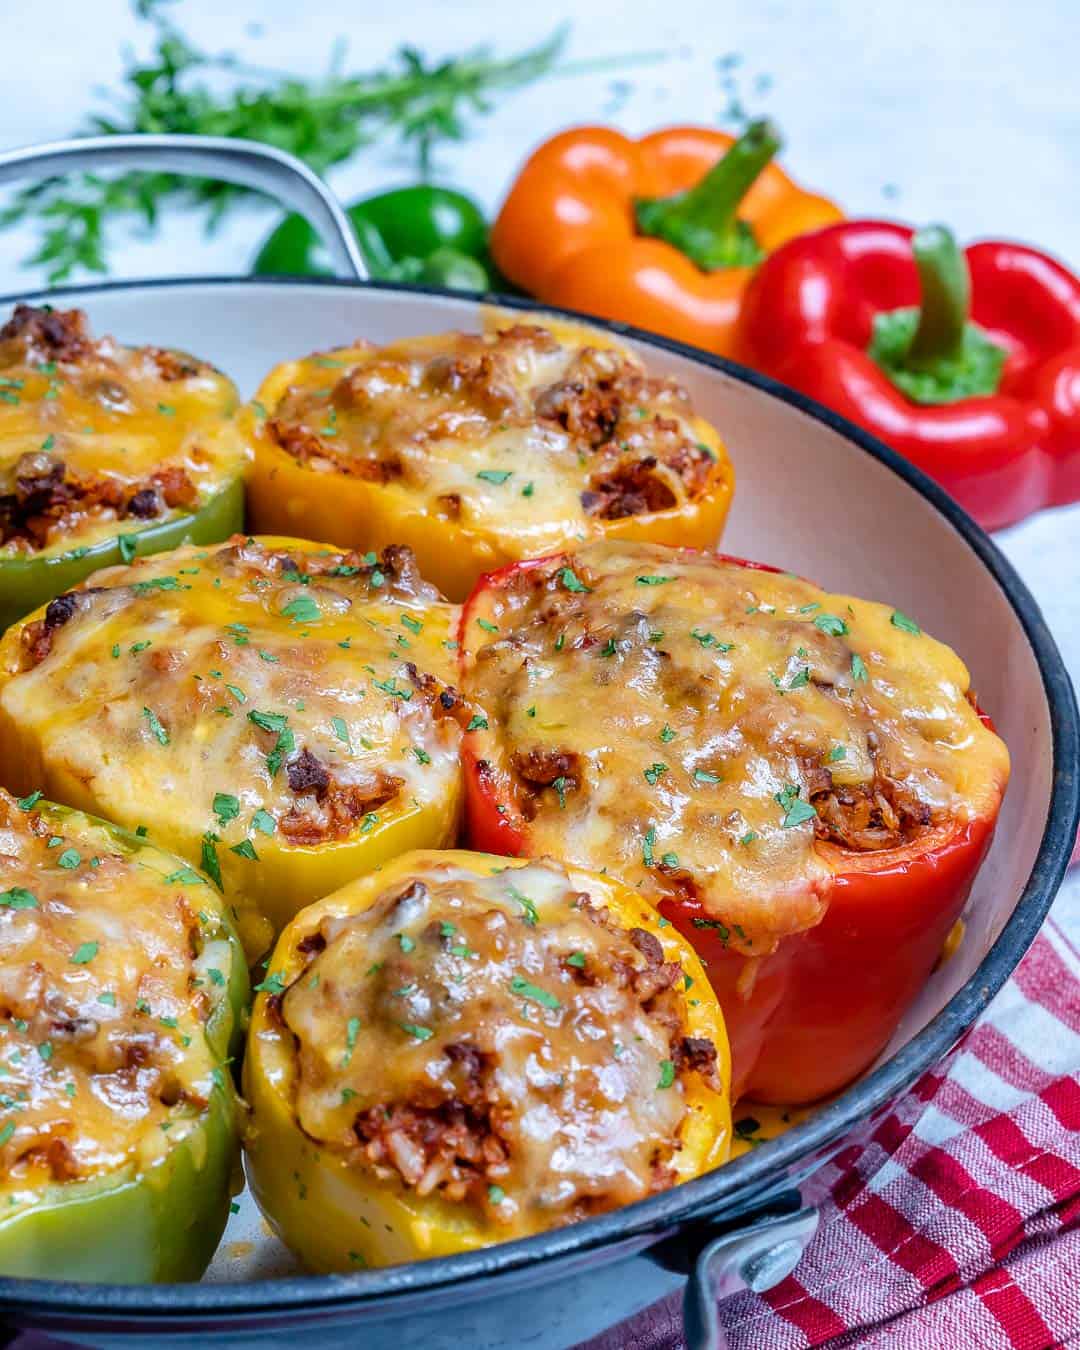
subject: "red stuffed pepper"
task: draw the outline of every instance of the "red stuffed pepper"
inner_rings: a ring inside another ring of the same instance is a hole
[[[875,434],[939,482],[988,530],[1006,526],[1041,508],[1080,498],[1080,281],[1061,265],[1035,250],[1012,243],[982,242],[960,251],[948,231],[936,226],[918,232],[887,222],[859,221],[833,226],[787,243],[761,267],[745,299],[738,340],[738,357],[815,398]]]
[[[973,704],[967,670],[953,651],[922,632],[915,620],[886,605],[825,593],[805,580],[737,560],[644,544],[598,543],[569,554],[514,565],[483,578],[462,612],[462,682],[476,709],[464,742],[469,840],[475,848],[515,855],[551,855],[607,872],[636,887],[696,945],[724,1009],[732,1045],[734,1093],[787,1104],[817,1099],[851,1081],[880,1052],[941,954],[989,844],[1008,776],[1008,751]]]

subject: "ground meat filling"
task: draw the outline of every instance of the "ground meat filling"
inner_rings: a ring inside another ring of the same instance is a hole
[[[293,1035],[298,1067],[297,1109],[300,1123],[320,1146],[337,1147],[380,1179],[477,1208],[497,1219],[505,1203],[518,1215],[538,1205],[566,1222],[672,1185],[682,1118],[681,1083],[690,1074],[722,1092],[716,1047],[708,1039],[688,1035],[683,967],[666,959],[660,940],[642,927],[623,928],[610,911],[571,887],[562,869],[542,860],[512,873],[476,877],[447,867],[386,895],[359,916],[327,919],[298,946],[306,965],[280,1000],[279,1019]],[[627,1157],[613,1158],[614,1139],[626,1140]],[[344,1027],[344,1053],[336,1044]]]
[[[77,361],[94,349],[94,343],[89,331],[86,313],[80,310],[56,311],[49,306],[39,307],[17,304],[11,319],[0,330],[0,343],[18,344],[27,360],[37,363]]]
[[[372,830],[378,822],[374,812],[397,799],[405,780],[381,770],[373,774],[368,783],[340,782],[307,747],[286,765],[289,788],[299,800],[279,821],[280,832],[293,844],[314,845],[349,837],[360,825]]]

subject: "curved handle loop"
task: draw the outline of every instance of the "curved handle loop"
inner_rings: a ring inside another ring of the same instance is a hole
[[[304,216],[326,242],[337,275],[343,279],[368,280],[367,268],[343,208],[321,179],[297,157],[262,143],[237,138],[162,134],[131,134],[79,138],[0,152],[0,184],[27,178],[42,178],[71,172],[114,168],[147,170],[222,179],[263,193]]]

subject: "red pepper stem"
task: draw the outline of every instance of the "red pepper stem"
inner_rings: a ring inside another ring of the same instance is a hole
[[[918,323],[904,363],[912,368],[925,368],[942,360],[958,356],[963,348],[965,328],[970,313],[971,281],[966,258],[951,232],[944,226],[934,225],[918,230],[912,238],[912,249],[920,280],[921,300]]]
[[[733,220],[744,197],[763,170],[779,151],[782,143],[778,129],[769,119],[760,119],[751,123],[701,181],[682,195],[679,204],[680,214],[706,220],[717,230]]]

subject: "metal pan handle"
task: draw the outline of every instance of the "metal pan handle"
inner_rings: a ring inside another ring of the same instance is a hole
[[[318,176],[296,157],[270,146],[249,140],[220,137],[156,134],[131,134],[79,138],[23,148],[0,153],[0,185],[25,178],[43,178],[72,172],[115,168],[152,170],[221,179],[264,193],[304,216],[326,242],[336,274],[343,279],[368,280],[368,271],[342,206]]]
[[[744,1289],[760,1293],[772,1288],[792,1272],[817,1228],[818,1212],[812,1209],[803,1209],[797,1213],[772,1216],[722,1234],[702,1248],[690,1272],[683,1299],[683,1321],[687,1350],[724,1350],[727,1341],[719,1322],[718,1305],[720,1300]]]

